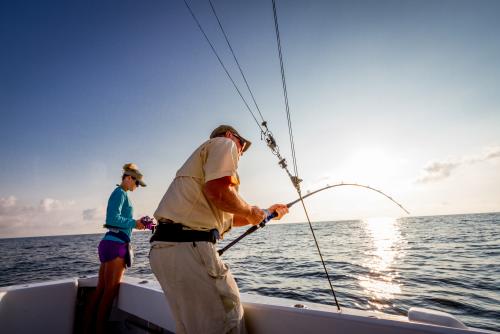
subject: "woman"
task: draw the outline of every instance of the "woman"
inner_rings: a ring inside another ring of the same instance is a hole
[[[99,271],[98,284],[95,291],[90,300],[85,313],[85,328],[84,332],[94,333],[92,326],[94,314],[97,307],[96,327],[96,333],[103,333],[105,330],[105,324],[109,315],[114,298],[118,295],[120,282],[126,267],[130,267],[132,260],[132,255],[130,249],[130,240],[132,229],[135,228],[141,230],[145,228],[144,223],[148,222],[149,217],[136,220],[133,219],[133,208],[127,196],[127,191],[134,191],[138,186],[147,186],[143,181],[143,176],[135,164],[130,163],[123,166],[123,170],[122,181],[112,193],[108,201],[105,228],[109,229],[99,244],[98,251],[101,264]]]

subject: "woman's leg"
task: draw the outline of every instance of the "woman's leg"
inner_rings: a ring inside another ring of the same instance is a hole
[[[105,262],[103,267],[104,287],[97,312],[97,333],[104,333],[105,329],[105,325],[111,309],[113,301],[118,294],[121,279],[125,270],[125,259],[118,257],[110,261]]]
[[[85,308],[84,317],[83,329],[83,333],[87,334],[88,333],[94,333],[95,329],[94,322],[94,317],[96,310],[98,304],[104,290],[104,264],[101,264],[99,270],[98,283],[96,287],[95,291],[92,292]]]

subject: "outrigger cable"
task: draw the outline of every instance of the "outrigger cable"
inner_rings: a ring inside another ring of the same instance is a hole
[[[230,50],[234,60],[244,81],[253,101],[256,108],[261,118],[262,122],[264,122],[264,119],[249,84],[243,71],[238,60],[232,47],[228,37],[223,27],[220,19],[211,0],[209,0],[209,3],[213,13],[223,34],[227,44]]]
[[[265,120],[262,114],[241,66],[231,44],[220,19],[211,0],[209,0],[210,6],[214,15],[217,20],[220,29],[232,54],[237,66],[251,96],[256,108],[259,113],[261,120],[260,125],[257,118],[247,102],[227,68],[206,33],[187,0],[183,0],[191,16],[206,40],[222,68],[233,85],[248,111],[259,128],[260,132],[260,139],[265,141],[270,150],[278,159],[279,166],[285,170],[296,189],[301,181],[296,175],[292,175],[288,169],[286,159],[282,157],[278,145],[275,140],[273,134],[269,129]],[[294,160],[294,166],[296,166],[295,159]]]
[[[282,83],[285,105],[285,109],[288,123],[292,160],[295,174],[293,177],[285,166],[284,168],[287,172],[298,194],[304,210],[317,250],[333,296],[339,312],[341,311],[340,306],[337,300],[335,292],[325,263],[317,240],[302,196],[300,185],[301,180],[298,175],[297,159],[296,158],[294,143],[291,120],[289,104],[286,84],[284,67],[281,46],[277,13],[275,0],[272,0],[273,12],[277,42],[281,73]]]
[[[270,148],[272,153],[277,156],[279,166],[285,170],[296,189],[302,180],[298,178],[296,171],[294,176],[288,169],[286,159],[280,155],[279,147],[276,142],[272,133],[269,129],[267,123],[264,119],[248,82],[245,76],[229,40],[229,39],[218,16],[214,6],[211,0],[208,1],[216,18],[222,33],[237,65],[258,112],[261,118],[261,124],[257,119],[254,113],[247,102],[216,50],[215,47],[208,37],[187,0],[183,0],[190,14],[209,45],[213,53],[216,57],[224,71],[242,100],[245,106],[258,126],[261,133],[261,140],[265,140],[266,144]],[[295,157],[293,156],[294,167],[296,164]],[[293,146],[292,144],[292,153],[294,156]]]
[[[223,62],[216,50],[214,46],[208,37],[196,16],[186,0],[183,0],[187,8],[198,27],[201,32],[210,46],[213,52],[226,74],[229,79],[232,83],[238,94],[244,103],[247,109],[256,123],[260,130],[263,135],[264,131],[258,121],[238,87]]]
[[[291,120],[287,89],[285,75],[284,65],[282,53],[280,37],[278,20],[276,7],[275,0],[272,0],[274,21],[275,25],[276,38],[279,58],[282,82],[283,93],[285,105],[285,109],[287,118],[288,126],[290,141],[290,146],[292,155],[292,159],[294,170],[295,175],[297,179],[295,180],[291,179],[300,196],[300,191],[298,175],[297,161],[295,153],[295,149],[293,135]]]

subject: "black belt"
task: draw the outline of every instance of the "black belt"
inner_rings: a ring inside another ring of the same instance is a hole
[[[177,242],[188,242],[205,241],[210,242],[215,244],[220,237],[219,233],[217,229],[213,229],[209,231],[201,231],[185,229],[183,225],[178,223],[175,223],[169,220],[165,221],[160,220],[157,226],[153,235],[150,240],[150,242],[158,241]]]

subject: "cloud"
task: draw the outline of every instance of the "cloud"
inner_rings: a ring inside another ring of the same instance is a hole
[[[74,205],[76,203],[73,201],[62,201],[55,199],[49,198],[45,198],[40,201],[40,203],[38,209],[43,212],[50,212],[56,210],[64,210]]]
[[[83,216],[83,220],[90,221],[99,220],[103,220],[105,217],[105,211],[103,207],[97,207],[99,208],[95,208],[83,210],[82,214]]]
[[[11,217],[20,214],[36,212],[38,210],[34,207],[30,206],[19,205],[17,198],[13,196],[8,196],[10,197],[0,198],[0,217],[5,216]]]
[[[0,238],[7,237],[32,236],[40,235],[61,234],[68,234],[67,231],[76,231],[79,224],[83,226],[81,216],[75,215],[75,201],[71,201],[59,200],[51,198],[44,198],[39,201],[38,205],[29,205],[21,203],[15,196],[9,196],[0,198]]]
[[[416,183],[420,183],[422,184],[434,182],[448,178],[452,173],[456,169],[464,165],[470,165],[483,162],[494,159],[500,158],[500,145],[495,147],[490,147],[483,151],[483,153],[476,156],[468,157],[464,157],[459,159],[446,161],[434,161],[430,162],[426,165],[421,173],[420,177],[417,178]]]
[[[493,147],[495,148],[491,148],[487,149],[484,158],[484,160],[494,159],[495,158],[499,158],[500,156],[500,147]]]
[[[76,203],[73,201],[63,201],[55,199],[49,198],[45,198],[41,200],[37,206],[24,205],[19,203],[18,199],[14,196],[9,196],[0,198],[0,216],[4,216],[21,215],[39,213],[55,211],[65,210],[72,207]]]
[[[10,196],[6,198],[0,198],[0,209],[7,208],[9,208],[15,206],[17,201],[16,197],[12,196]]]
[[[438,181],[446,178],[450,176],[453,170],[460,166],[460,163],[446,162],[430,162],[424,169],[422,174],[416,183],[429,183],[434,181]]]

